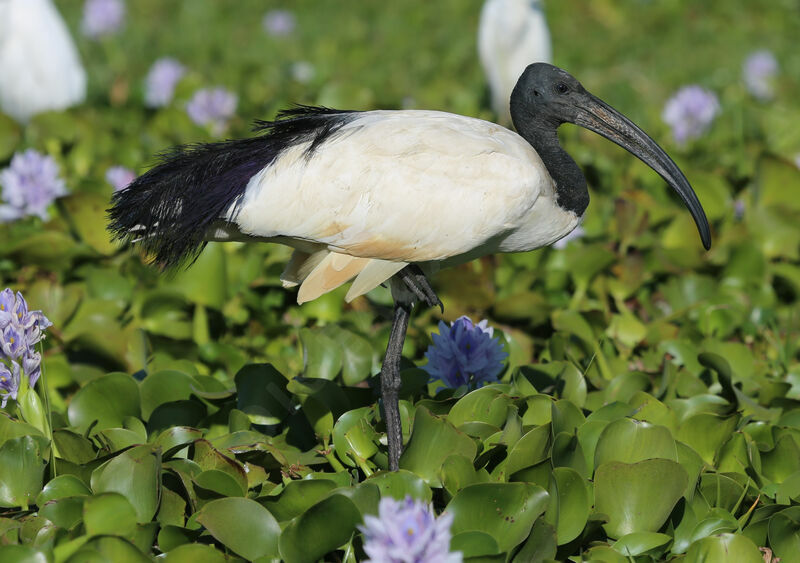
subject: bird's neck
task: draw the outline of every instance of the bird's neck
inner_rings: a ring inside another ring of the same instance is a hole
[[[516,128],[520,133],[536,150],[554,181],[558,205],[563,209],[574,212],[577,216],[581,217],[589,204],[589,194],[586,180],[580,168],[568,153],[561,147],[556,130],[558,125],[551,123],[541,124],[525,123]]]

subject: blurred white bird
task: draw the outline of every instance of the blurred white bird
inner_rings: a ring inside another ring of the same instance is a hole
[[[509,101],[511,93],[520,76],[528,65],[535,62],[552,63],[551,41],[541,0],[486,0],[479,19],[478,44],[479,55],[490,86],[492,101],[492,106],[498,117],[498,122],[507,126],[511,124]]]
[[[37,113],[53,110],[61,110],[82,102],[86,92],[86,74],[80,60],[79,54],[66,25],[51,0],[0,0],[0,111],[21,122],[26,122]]]

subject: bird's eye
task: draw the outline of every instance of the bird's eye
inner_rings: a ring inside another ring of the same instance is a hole
[[[569,90],[568,86],[564,83],[563,82],[559,82],[556,86],[556,91],[560,94],[566,94]]]
[[[540,94],[538,90],[534,90],[534,94],[537,98],[538,96],[539,98]]]

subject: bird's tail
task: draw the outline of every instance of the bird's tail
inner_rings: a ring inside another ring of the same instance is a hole
[[[313,151],[319,143],[340,128],[349,112],[301,106],[281,113],[276,121],[257,123],[257,128],[264,133],[258,137],[214,143],[181,146],[161,155],[159,164],[114,195],[108,212],[110,232],[115,240],[137,243],[161,267],[165,269],[192,262],[204,247],[206,234],[214,222],[221,218],[233,216],[251,178],[261,170],[273,163],[282,151],[298,143],[309,141],[309,152]]]

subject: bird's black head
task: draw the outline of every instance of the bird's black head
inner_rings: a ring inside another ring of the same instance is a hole
[[[539,151],[537,144],[558,143],[555,131],[562,123],[573,123],[593,131],[620,145],[656,171],[679,195],[691,213],[698,228],[703,245],[708,249],[711,243],[710,230],[704,211],[691,185],[677,166],[656,142],[622,114],[586,90],[579,81],[562,69],[546,63],[536,63],[528,66],[519,79],[511,95],[511,115],[515,128]]]
[[[578,108],[586,103],[590,96],[578,80],[562,69],[546,63],[536,63],[528,66],[519,79],[512,93],[511,100],[512,117],[517,116],[514,121],[518,130],[517,118],[524,120],[534,119],[536,123],[551,126],[557,126],[565,122],[574,123],[577,117]]]

